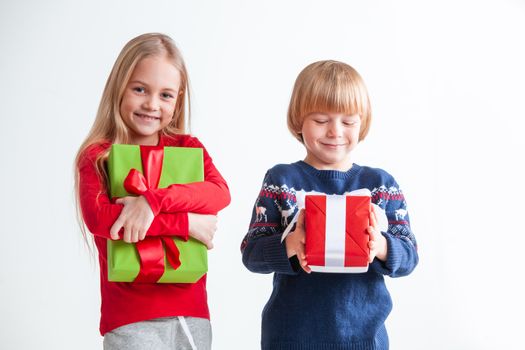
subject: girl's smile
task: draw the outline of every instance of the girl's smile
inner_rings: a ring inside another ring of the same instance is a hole
[[[160,121],[162,119],[158,116],[155,116],[150,114],[135,112],[134,115],[139,121],[147,123]]]

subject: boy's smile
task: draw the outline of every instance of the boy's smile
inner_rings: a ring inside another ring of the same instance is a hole
[[[310,113],[304,120],[301,132],[303,138],[303,142],[307,151],[305,162],[320,170],[334,170],[345,171],[349,170],[352,164],[350,157],[350,152],[358,145],[360,127],[361,123],[359,115],[349,115],[342,113]]]

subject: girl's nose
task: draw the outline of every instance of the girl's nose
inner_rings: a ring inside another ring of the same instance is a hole
[[[144,108],[146,108],[148,110],[155,111],[159,109],[160,108],[160,104],[159,100],[156,96],[152,95],[153,96],[148,96],[144,102]]]

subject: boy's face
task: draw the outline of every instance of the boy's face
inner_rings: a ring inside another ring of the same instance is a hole
[[[350,153],[357,145],[359,141],[359,133],[361,124],[360,115],[348,115],[341,113],[312,113],[305,117],[302,128],[303,142],[307,151],[305,162],[320,170],[334,170],[347,171],[351,166]]]

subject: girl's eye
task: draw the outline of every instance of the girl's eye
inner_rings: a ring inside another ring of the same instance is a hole
[[[172,94],[168,93],[163,93],[161,94],[162,98],[167,99],[171,99],[175,97]]]
[[[134,86],[133,91],[140,93],[144,93],[145,91],[146,90],[142,87],[135,87]]]
[[[315,123],[319,124],[323,124],[327,123],[327,120],[314,120]]]
[[[344,125],[348,126],[352,126],[357,124],[357,122],[355,121],[346,121],[348,122],[343,122]]]

